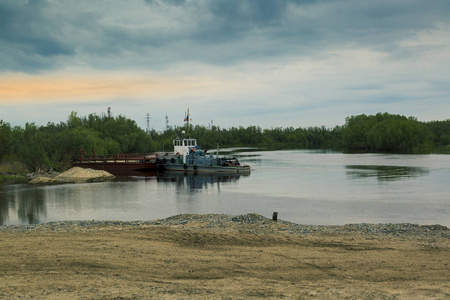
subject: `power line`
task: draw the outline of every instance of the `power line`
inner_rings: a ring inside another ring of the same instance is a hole
[[[146,131],[147,135],[151,134],[150,133],[150,115],[148,112],[146,115],[147,126]]]
[[[166,121],[166,131],[169,130],[169,122],[167,114],[166,115],[165,117]]]

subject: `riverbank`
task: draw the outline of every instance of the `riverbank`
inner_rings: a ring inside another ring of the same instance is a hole
[[[22,226],[2,226],[0,233],[0,254],[3,258],[0,263],[0,298],[12,299],[21,298],[48,299],[152,299],[238,299],[283,298],[289,299],[316,298],[326,299],[345,298],[372,299],[442,299],[450,297],[450,229],[440,225],[422,226],[410,224],[358,224],[339,226],[312,226],[296,224],[280,220],[276,222],[256,214],[238,216],[218,215],[181,215],[149,222],[89,221],[71,221]]]
[[[0,174],[0,185],[17,184],[27,183],[31,180],[30,179],[27,175],[13,174]]]

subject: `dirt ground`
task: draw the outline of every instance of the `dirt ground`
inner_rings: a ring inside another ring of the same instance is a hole
[[[125,229],[118,226],[111,226],[88,232],[79,229],[71,232],[0,232],[0,299],[32,298],[37,299],[257,299],[261,298],[310,299],[450,299],[450,243],[448,239],[374,236],[357,234],[336,234],[292,235],[280,233],[254,234],[242,231],[212,231],[205,228],[192,228],[152,226]]]

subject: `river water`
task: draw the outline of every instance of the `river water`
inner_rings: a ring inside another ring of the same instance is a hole
[[[266,151],[234,149],[240,160],[252,166],[252,173],[247,176],[227,176],[168,174],[150,174],[140,177],[123,177],[111,182],[55,185],[51,186],[13,185],[0,187],[0,225],[26,224],[68,220],[153,220],[183,213],[205,214],[214,213],[238,215],[252,212],[271,217],[273,212],[278,212],[278,218],[302,224],[323,225],[358,223],[405,223],[450,225],[450,155],[350,154],[304,150]]]

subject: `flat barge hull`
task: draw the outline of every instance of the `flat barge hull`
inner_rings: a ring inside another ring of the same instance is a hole
[[[71,166],[75,167],[88,168],[96,170],[103,170],[117,176],[146,176],[156,174],[157,166],[155,161],[146,161],[144,162],[140,160],[106,160],[102,161],[83,161],[73,162]]]

